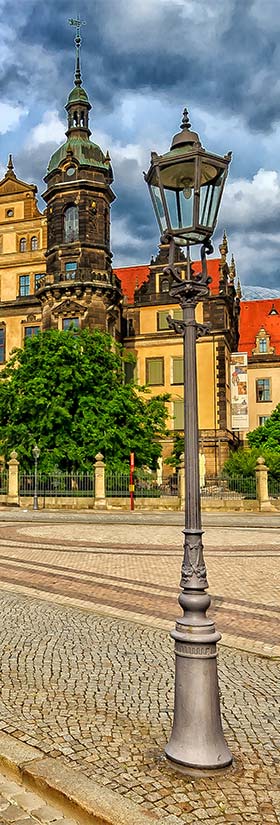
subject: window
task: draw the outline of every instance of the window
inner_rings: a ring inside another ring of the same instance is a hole
[[[72,242],[78,239],[79,235],[79,216],[78,209],[75,205],[71,205],[66,208],[64,215],[64,242],[67,243]]]
[[[28,275],[23,275],[19,277],[19,295],[22,296],[26,296],[30,294],[30,276]]]
[[[5,328],[4,326],[0,326],[0,362],[2,365],[5,361]]]
[[[79,318],[77,317],[74,317],[70,318],[64,318],[63,321],[63,330],[66,331],[73,329],[74,330],[79,328]]]
[[[256,379],[256,402],[264,402],[271,401],[271,378],[264,378],[262,379]]]
[[[33,326],[28,326],[24,328],[24,334],[25,338],[29,338],[34,336],[38,334],[40,331],[40,327],[39,325]]]
[[[178,307],[178,308],[171,310],[166,309],[162,310],[157,313],[157,327],[158,331],[166,330],[169,329],[167,319],[167,315],[170,314],[173,319],[178,320],[182,320],[183,316],[183,312],[182,308]]]
[[[183,357],[173,357],[172,362],[172,366],[171,383],[176,385],[183,384]]]
[[[125,362],[124,365],[124,384],[128,384],[134,381],[135,363],[133,362]]]
[[[169,281],[167,279],[163,279],[161,283],[161,291],[164,292],[169,292]]]
[[[34,251],[38,249],[38,240],[36,236],[33,236],[31,239],[31,250]]]
[[[35,276],[35,291],[39,288],[40,284],[40,282],[39,284],[41,278],[44,277],[45,273],[36,273]]]
[[[157,314],[157,328],[159,331],[169,329],[167,319],[168,311],[167,309],[163,311],[159,311]]]
[[[264,416],[260,416],[259,419],[259,426],[263,426],[270,417],[271,416],[265,415]]]
[[[184,430],[184,403],[182,399],[173,402],[173,412],[174,422],[173,426],[174,430]]]
[[[157,357],[155,358],[146,358],[146,383],[150,385],[164,385],[164,357]]]
[[[267,343],[267,339],[265,338],[260,338],[259,341],[259,352],[262,353],[267,353],[267,348],[268,350]]]
[[[75,262],[69,262],[65,264],[66,279],[68,280],[75,279],[75,275],[77,268],[77,263]]]
[[[22,238],[21,237],[19,246],[20,252],[26,252],[27,246],[27,242],[26,238]]]

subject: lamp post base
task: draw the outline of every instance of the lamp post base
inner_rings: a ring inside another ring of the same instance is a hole
[[[170,634],[175,640],[176,667],[175,680],[175,703],[173,727],[169,742],[165,749],[167,758],[181,765],[198,770],[216,770],[232,765],[233,757],[224,738],[220,716],[216,642],[222,637],[215,629],[214,623],[205,616],[200,625],[194,620],[199,617],[189,614],[176,622],[176,629]],[[180,597],[180,603],[191,600],[193,609],[196,600],[196,607],[200,613],[203,601],[206,608],[211,600],[206,594],[192,592],[191,596],[184,593]]]

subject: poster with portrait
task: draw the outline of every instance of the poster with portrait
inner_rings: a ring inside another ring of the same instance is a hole
[[[232,353],[231,357],[230,372],[231,400],[231,407],[232,429],[235,430],[247,430],[249,426],[248,395],[248,373],[247,375],[248,362],[247,353]]]

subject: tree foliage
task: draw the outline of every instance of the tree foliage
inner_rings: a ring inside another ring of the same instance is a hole
[[[257,458],[262,455],[270,471],[270,477],[276,479],[280,479],[280,403],[265,423],[249,433],[247,437],[249,447],[247,449],[241,448],[235,452],[232,452],[229,458],[225,463],[223,471],[229,475],[233,475],[254,476]]]
[[[275,409],[267,420],[264,425],[258,427],[248,434],[248,442],[250,447],[264,448],[277,453],[280,453],[280,405],[279,403]]]
[[[33,463],[32,448],[36,442],[40,448],[40,470],[48,472],[58,469],[67,471],[91,469],[97,452],[102,452],[108,465],[113,469],[128,467],[130,451],[134,451],[136,466],[146,465],[154,470],[161,451],[160,439],[166,434],[166,395],[145,398],[144,388],[137,388],[133,382],[124,384],[124,364],[133,359],[109,335],[96,331],[83,330],[77,334],[73,329],[67,332],[53,331],[45,332],[26,340],[24,348],[15,350],[6,366],[0,374],[0,440],[2,453],[8,460],[11,450],[16,449],[22,469],[31,470]]]

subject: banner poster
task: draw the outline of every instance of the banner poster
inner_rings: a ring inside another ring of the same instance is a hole
[[[230,372],[231,398],[231,407],[232,429],[235,430],[249,430],[248,397],[248,379],[247,368],[248,362],[247,353],[232,353],[231,357]]]

